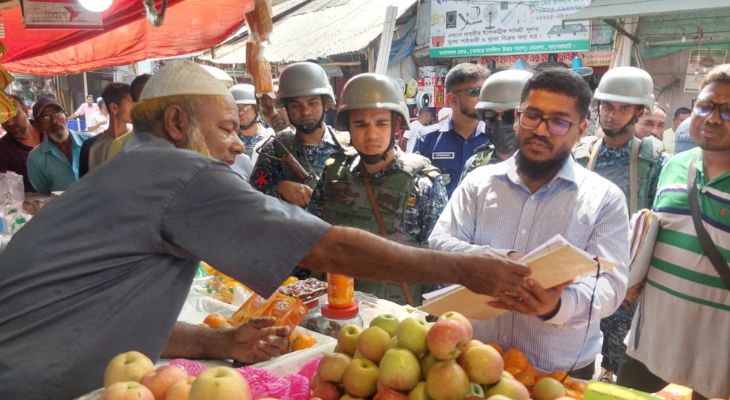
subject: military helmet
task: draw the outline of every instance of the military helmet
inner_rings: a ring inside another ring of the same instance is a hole
[[[233,86],[229,89],[234,98],[235,104],[249,104],[253,105],[257,104],[255,93],[255,87],[250,84],[238,84]]]
[[[624,66],[626,67],[616,67],[609,70],[602,77],[594,94],[595,100],[637,105],[641,105],[653,112],[655,97],[653,93],[654,86],[651,76],[644,70],[634,67]]]
[[[351,78],[346,84],[343,89],[341,97],[341,102],[337,110],[337,114],[335,120],[335,128],[339,130],[348,130],[347,111],[357,109],[385,109],[393,111],[399,114],[403,119],[405,123],[405,128],[409,130],[409,114],[400,85],[395,80],[388,76],[375,73],[364,73]]]
[[[325,70],[317,64],[310,62],[299,62],[287,66],[282,72],[279,79],[279,87],[277,97],[281,99],[303,96],[324,95],[328,97],[332,103],[335,103],[334,93]]]
[[[498,72],[491,75],[486,79],[481,88],[480,92],[479,101],[475,107],[479,119],[483,119],[484,110],[497,110],[495,109],[507,110],[516,108],[520,103],[523,89],[528,80],[533,76],[533,73],[525,70],[512,69]]]

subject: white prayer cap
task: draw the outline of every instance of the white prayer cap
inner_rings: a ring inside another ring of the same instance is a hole
[[[224,84],[200,66],[194,62],[189,60],[170,62],[164,66],[148,80],[140,96],[140,101],[170,96],[181,95],[212,95],[225,96],[230,97],[233,102],[232,96]]]

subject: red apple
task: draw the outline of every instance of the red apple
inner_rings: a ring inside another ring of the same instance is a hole
[[[438,361],[434,356],[429,353],[426,353],[421,359],[420,363],[422,372],[422,378],[425,380],[427,377],[430,370],[432,366],[436,364]]]
[[[188,376],[185,370],[173,365],[165,365],[147,373],[140,379],[140,383],[150,389],[156,400],[164,400],[167,391],[170,386],[180,380],[185,380]]]
[[[247,382],[238,371],[229,367],[220,366],[209,369],[197,377],[192,386],[189,396],[189,400],[252,400],[251,392]]]
[[[165,400],[188,400],[190,391],[195,378],[188,375],[187,379],[181,380],[176,382],[169,387],[165,396]]]
[[[463,324],[454,319],[445,318],[437,321],[428,332],[427,337],[428,348],[431,354],[438,360],[450,360],[456,358],[460,353],[462,348],[467,344],[469,340]]]
[[[466,373],[453,359],[447,361],[441,361],[435,364],[431,369],[426,380],[428,395],[434,400],[463,400],[469,392],[470,381]]]
[[[352,360],[348,355],[341,353],[332,353],[324,355],[318,366],[317,373],[318,378],[322,381],[337,383],[340,383],[345,370]]]
[[[146,387],[138,382],[130,381],[123,381],[114,383],[106,387],[101,398],[103,400],[154,400],[154,397],[151,391]]]
[[[320,382],[318,386],[314,389],[312,393],[312,397],[320,398],[322,400],[339,400],[341,395],[340,391],[336,385],[332,383],[328,382]]]
[[[139,351],[131,351],[119,354],[110,360],[106,368],[104,376],[104,386],[107,387],[117,382],[130,381],[138,382],[144,374],[154,369],[154,365],[150,359]]]
[[[450,311],[441,315],[438,319],[453,319],[459,322],[463,325],[466,330],[467,335],[469,340],[471,340],[473,336],[473,327],[470,320],[463,315],[455,311]]]

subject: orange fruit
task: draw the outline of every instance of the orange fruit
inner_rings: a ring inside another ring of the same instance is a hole
[[[578,400],[582,400],[583,398],[583,393],[579,391],[570,389],[568,390],[566,390],[566,396]]]
[[[574,381],[569,384],[570,389],[581,393],[585,392],[586,387],[586,383],[577,381]]]
[[[515,375],[514,376],[517,381],[528,387],[535,385],[536,382],[535,375],[528,370],[524,370],[519,372]]]
[[[305,349],[311,347],[316,343],[316,339],[312,336],[307,334],[299,334],[292,342],[292,350],[295,351]]]
[[[520,350],[516,348],[511,348],[504,352],[503,356],[504,364],[505,368],[513,367],[517,368],[521,370],[525,370],[529,364],[526,355]]]
[[[504,369],[508,372],[514,377],[521,372],[523,371],[517,367],[511,366]]]
[[[569,376],[566,371],[558,370],[553,372],[549,375],[553,378],[561,382],[565,386],[566,386],[570,385],[571,381]]]
[[[502,346],[497,343],[493,342],[488,342],[490,343],[486,343],[486,344],[491,346],[497,350],[500,355],[502,355],[504,354],[504,350]]]
[[[219,314],[210,314],[204,319],[203,323],[207,325],[212,328],[226,328],[230,327],[230,325],[225,317]]]

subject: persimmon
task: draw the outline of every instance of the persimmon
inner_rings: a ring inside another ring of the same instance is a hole
[[[203,323],[207,325],[212,328],[227,328],[231,326],[225,317],[219,314],[210,314],[204,319]]]
[[[292,350],[295,351],[305,349],[311,347],[316,343],[316,339],[312,336],[307,334],[299,334],[292,342]]]
[[[522,351],[516,348],[511,348],[504,352],[503,356],[504,364],[505,368],[514,367],[520,370],[525,370],[529,364],[527,357]]]

